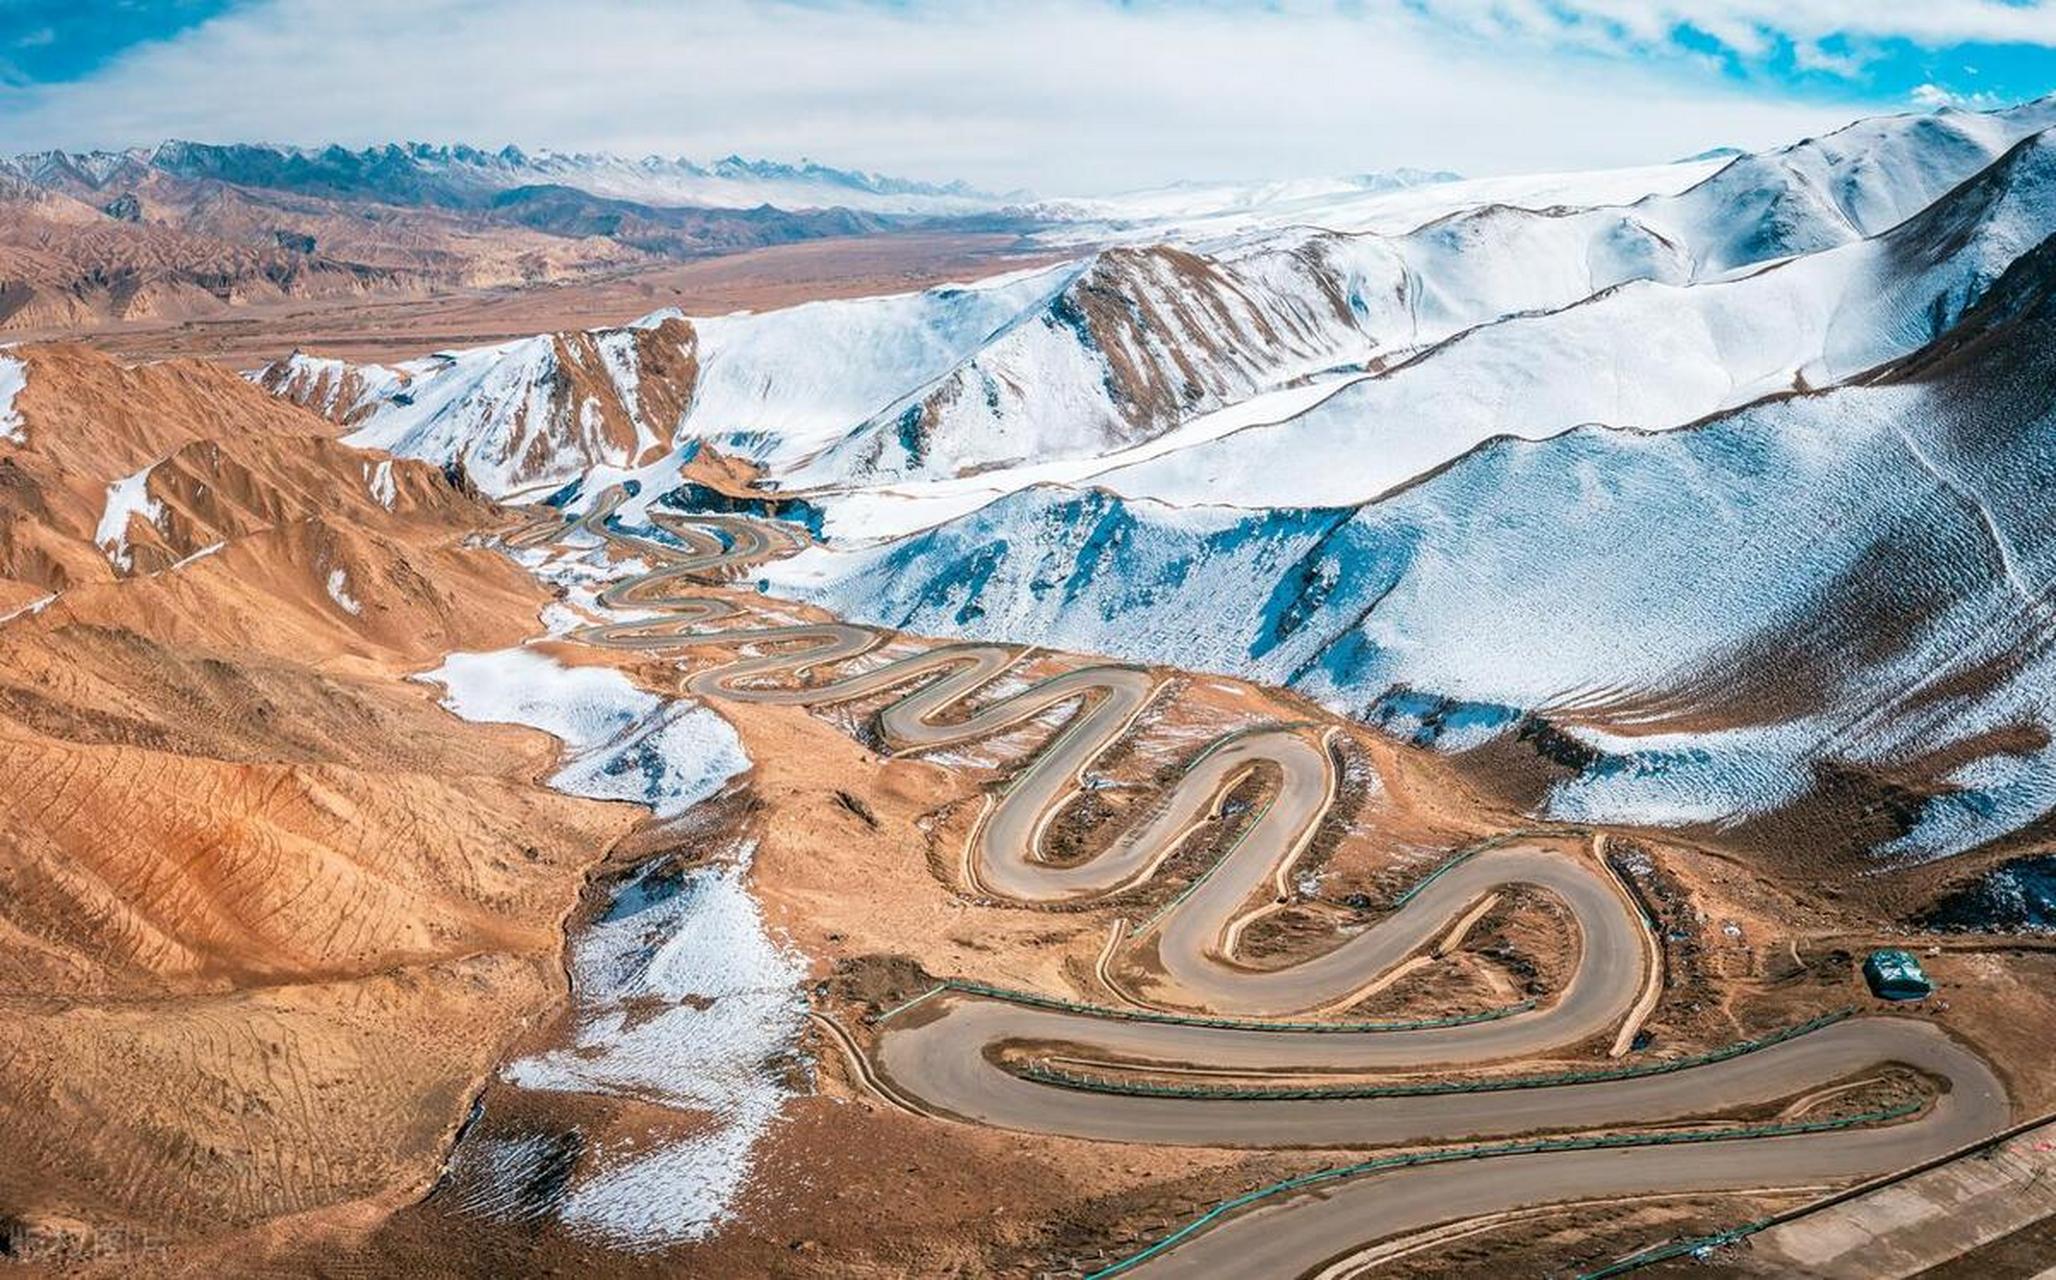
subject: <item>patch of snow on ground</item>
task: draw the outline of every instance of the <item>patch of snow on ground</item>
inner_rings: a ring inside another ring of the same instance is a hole
[[[639,528],[649,525],[648,510],[651,502],[681,484],[684,465],[699,451],[696,441],[670,450],[648,463],[631,467],[621,467],[599,464],[588,470],[580,487],[579,495],[565,506],[566,512],[587,515],[601,496],[618,487],[626,494],[614,512],[614,522],[626,527]]]
[[[4,614],[0,614],[0,624],[5,624],[23,616],[39,614],[58,598],[58,593],[50,593]]]
[[[552,734],[564,742],[563,763],[549,784],[568,794],[649,805],[659,817],[674,817],[707,797],[749,765],[739,740],[725,720],[695,702],[663,700],[634,686],[622,672],[607,667],[566,667],[530,649],[516,648],[493,652],[449,654],[441,668],[416,678],[445,686],[443,705],[464,719],[526,725]]]
[[[1582,725],[1566,731],[1571,737],[1608,755],[1610,764],[1558,781],[1550,790],[1545,810],[1553,819],[1577,823],[1621,823],[1676,827],[1698,824],[1729,827],[1746,818],[1800,801],[1808,788],[1805,772],[1791,766],[1796,734],[1793,724],[1629,737]]]
[[[570,1047],[514,1062],[502,1077],[524,1088],[629,1096],[708,1114],[715,1123],[690,1139],[608,1162],[567,1191],[559,1211],[571,1229],[625,1248],[657,1248],[705,1237],[727,1217],[748,1177],[750,1154],[791,1094],[783,1081],[806,1015],[805,960],[773,939],[746,884],[747,862],[696,869],[676,884],[653,884],[649,873],[616,889],[613,911],[587,929],[572,948],[571,975],[580,1018]]]
[[[394,509],[396,498],[396,484],[393,477],[393,460],[385,459],[375,464],[365,463],[365,469],[367,488],[371,496],[389,511]]]
[[[612,582],[649,572],[651,565],[639,558],[611,560],[604,544],[557,553],[543,547],[512,550],[509,556],[541,581],[564,589],[564,598],[548,603],[541,612],[547,638],[561,637],[594,623],[641,621],[659,616],[650,610],[609,608],[598,601],[599,593]]]
[[[361,603],[349,594],[346,569],[339,567],[329,573],[326,580],[326,590],[331,599],[346,612],[354,616],[361,615]]]
[[[205,546],[182,558],[170,566],[168,572],[174,572],[218,553],[226,547],[226,540],[220,540]]]
[[[507,1150],[475,1162],[485,1185],[472,1198],[481,1213],[555,1213],[573,1233],[625,1250],[653,1250],[704,1238],[730,1217],[750,1175],[752,1154],[791,1094],[790,1077],[806,1012],[805,959],[773,938],[747,885],[748,853],[736,863],[698,867],[675,879],[653,864],[614,889],[611,904],[571,944],[570,971],[577,1018],[569,1046],[509,1063],[501,1077],[519,1088],[628,1096],[708,1117],[707,1126],[685,1139],[627,1152],[600,1151],[591,1171],[578,1176],[549,1207],[527,1206],[494,1169],[528,1167],[548,1152]],[[419,677],[445,686],[444,705],[465,718],[527,724],[564,740],[564,763],[550,784],[573,795],[648,803],[660,817],[674,816],[711,795],[749,764],[728,723],[695,702],[660,700],[609,667],[568,668],[529,648],[450,656],[439,670]],[[593,598],[603,583],[642,570],[636,562],[610,562],[604,547],[563,553],[523,550],[514,556],[541,578],[567,586],[590,616],[621,620],[627,611],[606,610]]]
[[[95,533],[95,541],[117,568],[125,571],[132,568],[133,561],[128,545],[128,529],[131,518],[139,515],[153,524],[163,516],[162,505],[148,495],[147,482],[155,462],[108,486],[105,505]]]
[[[544,1190],[561,1174],[560,1166],[568,1157],[575,1159],[576,1144],[550,1135],[530,1133],[509,1138],[468,1136],[453,1152],[451,1165],[456,1205],[464,1213],[503,1222],[530,1221],[554,1212],[556,1202]]]
[[[25,365],[17,358],[0,356],[0,440],[18,444],[26,440],[22,417],[14,407],[15,398],[25,385],[26,373]]]
[[[1967,762],[1945,778],[1953,789],[1928,799],[1911,829],[1879,848],[1883,854],[1920,860],[1965,852],[1991,840],[1994,831],[2011,832],[2026,826],[2056,808],[2056,750],[2046,749],[2022,755],[1997,755]]]

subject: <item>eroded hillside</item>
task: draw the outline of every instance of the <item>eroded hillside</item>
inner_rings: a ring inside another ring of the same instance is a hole
[[[470,544],[505,517],[428,466],[339,447],[328,423],[206,365],[125,368],[79,348],[10,350],[19,383],[0,460],[6,479],[6,620],[0,623],[0,769],[9,793],[0,836],[0,1142],[11,1155],[0,1204],[14,1246],[52,1260],[177,1241],[297,1214],[344,1216],[420,1194],[501,1043],[562,993],[561,927],[587,867],[632,820],[623,808],[567,799],[532,782],[554,751],[541,735],[462,724],[404,676],[454,649],[498,649],[530,634],[546,593],[501,556]]]

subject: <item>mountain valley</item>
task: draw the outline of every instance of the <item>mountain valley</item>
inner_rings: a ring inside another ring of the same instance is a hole
[[[2056,966],[2046,909],[2056,789],[2056,97],[1875,118],[1787,146],[1628,169],[1471,179],[1438,170],[1054,200],[819,166],[417,146],[44,152],[0,165],[0,439],[0,741],[11,802],[0,824],[0,1260],[76,1275],[1440,1275],[1783,1274],[1944,1274],[2043,1238],[2046,1205],[1978,1178],[2047,1147]],[[1887,1000],[1877,957],[1905,954],[1926,999]]]

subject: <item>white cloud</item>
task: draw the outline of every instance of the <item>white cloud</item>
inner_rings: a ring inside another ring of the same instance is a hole
[[[1988,92],[1960,93],[1931,82],[1924,82],[1913,89],[1909,96],[1914,105],[1927,109],[1950,107],[1977,110],[1988,109],[2000,105],[1997,96]]]
[[[1668,41],[1672,14],[1689,10],[1737,42],[1763,39],[1762,29],[1807,32],[1835,15],[1856,26],[1873,6],[1853,0],[1717,0],[1655,5],[1635,0],[1429,0],[1426,18],[1392,3],[1345,6],[1314,0],[1279,0],[1260,9],[1223,3],[1117,5],[1108,0],[911,0],[890,7],[847,0],[702,0],[683,6],[632,0],[360,0],[264,0],[232,11],[167,42],[136,47],[79,84],[0,89],[0,148],[142,144],[167,136],[361,144],[403,138],[713,155],[736,151],[1058,192],[1087,192],[1192,177],[1282,176],[1416,165],[1481,173],[1646,162],[1723,144],[1766,145],[1834,126],[1879,104],[1798,100],[1722,83],[1686,58],[1623,60],[1609,50]],[[2018,9],[1963,0],[1926,0],[1901,24],[1991,23]]]
[[[2056,6],[2045,0],[1921,0],[1917,3],[1892,3],[1879,0],[1553,0],[1545,6],[1523,0],[1520,20],[1499,30],[1517,29],[1543,38],[1570,40],[1623,52],[1668,47],[1678,26],[1689,25],[1746,59],[1762,56],[1778,36],[1799,44],[1836,36],[1861,39],[1899,37],[1928,49],[1974,41],[2025,44],[2056,49]],[[1494,25],[1502,0],[1420,0],[1427,12],[1481,31]]]
[[[1828,50],[1815,40],[1802,38],[1793,45],[1794,64],[1799,70],[1818,71],[1847,78],[1853,78],[1863,73],[1876,55],[1873,49],[1863,48],[1844,54]]]

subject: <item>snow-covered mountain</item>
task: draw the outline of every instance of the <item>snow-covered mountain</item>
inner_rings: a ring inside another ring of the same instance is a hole
[[[2037,177],[2045,152],[2023,163],[2035,174],[1991,183],[2022,188],[2006,212],[1991,214],[1991,241],[1979,256],[1921,242],[1946,234],[1941,228],[1911,229],[1905,237],[1783,275],[1742,295],[1685,290],[1759,264],[1859,243],[1884,232],[1997,161],[2008,148],[2056,123],[2056,98],[1999,113],[1888,117],[1761,156],[1740,156],[1685,192],[1602,208],[1530,210],[1499,203],[1446,216],[1400,236],[1290,232],[1201,254],[1171,247],[1102,251],[1041,316],[1023,318],[949,376],[886,408],[792,478],[794,484],[831,485],[943,476],[1022,461],[1103,453],[1159,436],[1191,418],[1343,365],[1388,366],[1428,346],[1500,320],[1603,302],[1613,311],[1579,318],[1622,344],[1673,335],[1689,348],[1685,380],[1702,367],[1726,389],[1677,416],[1635,402],[1632,387],[1612,403],[1586,396],[1592,414],[1563,421],[1676,422],[1793,383],[1808,363],[1829,360],[1844,375],[1925,341],[1963,300],[1906,321],[1892,309],[1922,311],[1933,298],[1911,298],[1919,287],[1943,294],[1992,279],[2018,251],[2049,203]],[[1612,354],[1577,373],[1588,384],[1640,359],[1645,380],[1662,385],[1673,371],[1646,351]],[[1958,280],[1929,279],[1899,259],[1949,250]],[[1464,395],[1508,392],[1504,373],[1480,383],[1452,376]],[[1833,304],[1855,289],[1870,312],[1835,317]],[[1537,342],[1577,348],[1548,320]],[[1510,349],[1505,360],[1513,369],[1536,354]],[[1674,297],[1700,300],[1675,314]]]
[[[445,355],[396,370],[351,369],[298,356],[263,381],[354,426],[354,440],[464,468],[488,493],[537,495],[579,478],[673,484],[684,445],[703,441],[762,465],[768,485],[806,495],[828,543],[769,571],[770,586],[863,619],[931,633],[1008,639],[1269,678],[1463,757],[1535,812],[1721,831],[1733,842],[1791,838],[1906,857],[1943,855],[1998,837],[2056,807],[2045,756],[2056,733],[2056,673],[2046,663],[2055,552],[2039,491],[2053,458],[2048,340],[2056,330],[2056,98],[2001,111],[1886,117],[1764,154],[1703,158],[1621,202],[1576,206],[1464,201],[1453,179],[1340,199],[1445,200],[1429,220],[1389,233],[1295,227],[1094,250],[1065,265],[929,292],[706,319],[660,314],[627,329]]]
[[[1518,314],[1471,328],[1395,368],[1356,380],[1302,414],[1129,464],[1114,456],[1090,481],[1125,494],[1185,504],[1229,500],[1241,505],[1344,505],[1366,500],[1429,472],[1498,434],[1542,438],[1588,423],[1660,431],[1767,396],[1833,385],[1922,346],[1953,324],[2022,253],[2056,232],[2056,130],[2033,135],[1974,178],[1887,233],[1696,285],[1653,279],[1632,280],[1559,310]]]
[[[437,356],[391,368],[351,365],[298,354],[270,366],[256,378],[261,386],[353,426],[371,404],[384,410],[346,439],[352,444],[460,467],[477,488],[496,497],[541,484],[555,487],[595,466],[629,467],[668,450],[671,427],[691,395],[696,373],[692,330],[681,320],[667,318],[627,328],[529,338],[495,347]]]
[[[1399,234],[1453,213],[1498,204],[1530,209],[1625,204],[1650,195],[1679,192],[1717,171],[1729,157],[1699,157],[1684,161],[1601,170],[1465,178],[1453,173],[1404,170],[1347,177],[1240,183],[1183,183],[1100,197],[1051,199],[1034,202],[1027,210],[1055,223],[1037,234],[1052,243],[1148,243],[1171,240],[1200,244],[1306,226],[1333,231]]]
[[[1413,329],[1401,290],[1378,287],[1403,269],[1381,245],[1326,238],[1231,257],[1208,257],[1170,246],[1102,251],[1087,259],[1054,294],[1008,320],[954,367],[880,409],[788,477],[793,485],[847,484],[910,476],[945,476],[1038,458],[1093,455],[1151,438],[1191,417],[1344,364],[1359,364],[1387,341],[1407,341]]]
[[[1670,163],[1591,171],[1462,178],[1452,173],[1407,170],[1340,178],[1247,183],[1184,183],[1103,197],[1043,200],[1029,208],[1058,224],[1038,234],[1058,243],[1181,241],[1194,244],[1303,226],[1343,232],[1403,233],[1442,217],[1493,206],[1541,211],[1641,204],[1659,225],[1683,217],[1692,238],[1711,244],[1704,226],[1694,235],[1689,226],[1700,211],[1710,213],[1716,232],[1733,239],[1738,261],[1773,256],[1751,240],[1779,240],[1784,219],[1806,224],[1812,245],[1795,239],[1789,252],[1825,246],[1836,222],[1867,235],[1901,220],[2029,132],[2055,123],[2046,100],[2007,111],[1981,113],[1953,110],[1866,119],[1828,135],[1752,156],[1726,147]],[[1666,210],[1669,200],[1724,172],[1723,182],[1706,188],[1694,208]]]
[[[1346,485],[1353,474],[1376,484],[1328,494],[1337,501],[1365,497],[1500,430],[1545,432],[1588,420],[1666,426],[1797,382],[1816,385],[1918,344],[1937,327],[1933,316],[1902,325],[1887,310],[1921,308],[1878,280],[1907,249],[1861,240],[1988,166],[1998,148],[2056,120],[2056,101],[2004,112],[1860,122],[1833,136],[1763,156],[1742,156],[1684,193],[1624,205],[1538,211],[1497,204],[1453,214],[1400,236],[1299,231],[1233,243],[1207,253],[1166,245],[1100,250],[1068,268],[924,294],[690,321],[704,384],[674,392],[688,407],[673,436],[721,441],[765,464],[788,487],[848,487],[947,478],[1057,458],[1093,458],[1159,438],[1211,413],[1330,374],[1395,369],[1435,345],[1440,383],[1410,366],[1342,402],[1323,421],[1347,414],[1345,436],[1376,417],[1350,407],[1365,399],[1406,412],[1424,378],[1469,403],[1433,431],[1412,431],[1383,468],[1325,472],[1322,484]],[[556,376],[541,346],[521,344],[451,355],[393,377],[366,375],[382,391],[351,407],[381,447],[412,439],[445,462],[462,452],[489,493],[563,480],[586,465],[633,465],[620,448],[598,449],[561,393],[510,393]],[[1254,439],[1164,461],[1137,482],[1145,493],[1167,472],[1196,477],[1196,484],[1240,466]],[[1749,284],[1722,277],[1805,248],[1851,247]],[[1992,262],[1951,267],[1988,281],[2019,249],[2017,233],[1996,231]],[[1576,381],[1526,415],[1552,361],[1584,367]],[[488,421],[556,404],[560,429]],[[1622,344],[1671,340],[1675,362],[1645,360]],[[1190,502],[1195,480],[1172,475],[1162,491]],[[558,448],[508,446],[547,436]],[[1836,311],[1853,294],[1861,316]]]
[[[806,162],[795,164],[730,156],[704,166],[682,157],[647,156],[636,160],[606,153],[529,152],[510,145],[497,150],[407,142],[355,150],[337,146],[310,148],[260,144],[209,144],[172,139],[150,148],[76,153],[51,150],[0,159],[0,173],[69,193],[114,192],[137,184],[153,171],[188,180],[213,180],[243,187],[330,198],[368,199],[400,204],[464,208],[484,205],[503,193],[532,186],[561,186],[605,197],[654,205],[744,209],[768,204],[786,210],[843,208],[875,213],[934,216],[983,213],[1023,200],[1023,192],[1001,195],[979,191],[961,182],[929,183]]]
[[[1181,508],[1092,489],[1045,486],[1022,490],[928,531],[864,549],[818,549],[767,570],[772,589],[915,632],[1020,640],[1274,679],[1413,739],[1479,755],[1527,782],[1523,801],[1560,817],[1715,829],[1755,821],[1763,839],[1801,827],[1818,843],[1908,857],[1944,856],[2001,836],[2056,806],[2056,505],[2046,499],[2056,471],[2056,242],[2046,242],[2019,262],[1978,309],[1914,358],[1861,385],[1773,398],[1664,435],[1585,427],[1542,442],[1498,439],[1389,499],[1347,508]]]
[[[388,369],[295,353],[252,375],[261,384],[355,429],[350,442],[462,467],[481,490],[498,498],[556,488],[596,467],[629,468],[659,456],[676,441],[705,440],[772,468],[787,468],[832,443],[872,410],[949,371],[1010,320],[1042,305],[1077,272],[1064,266],[886,298],[817,302],[769,313],[693,319],[662,311],[623,328],[545,335],[490,347],[442,353]]]

